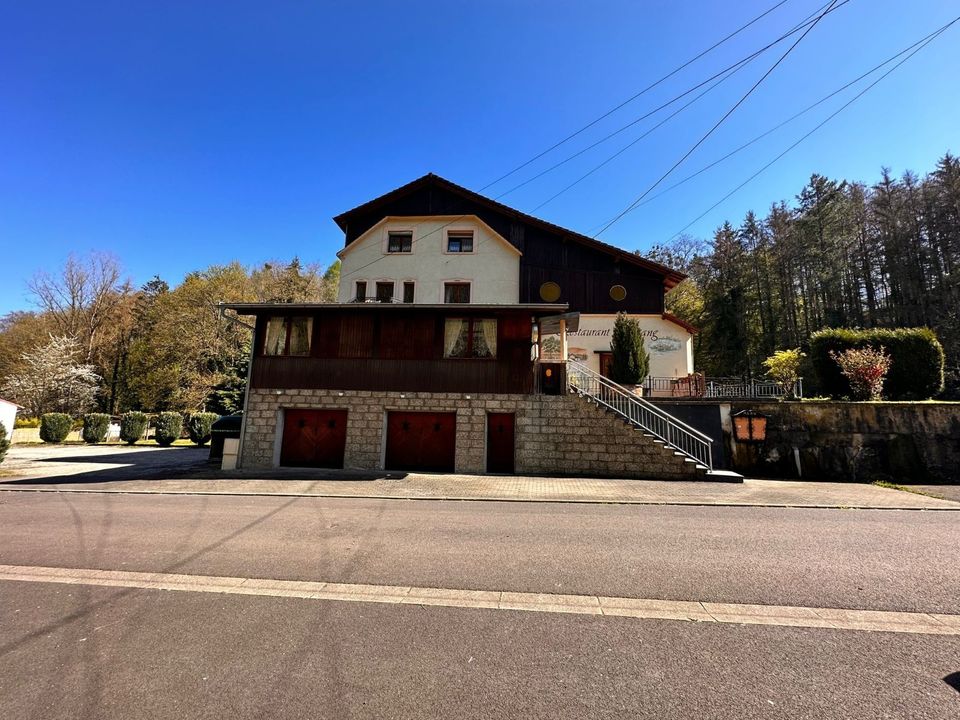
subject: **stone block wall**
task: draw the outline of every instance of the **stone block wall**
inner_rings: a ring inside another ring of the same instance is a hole
[[[270,468],[278,464],[281,416],[285,408],[333,408],[348,409],[345,458],[346,468],[382,470],[387,411],[457,412],[455,470],[459,473],[484,473],[486,461],[486,415],[492,412],[515,413],[516,473],[524,474],[675,479],[696,479],[704,474],[694,466],[602,409],[576,396],[481,394],[439,393],[410,393],[358,391],[251,389],[245,420],[241,463],[245,469]]]
[[[728,418],[726,430],[733,470],[754,475],[836,481],[957,482],[960,477],[960,403],[939,402],[786,402],[738,401],[727,406],[726,416],[750,408],[769,417],[766,443],[761,446],[737,443],[730,432]]]

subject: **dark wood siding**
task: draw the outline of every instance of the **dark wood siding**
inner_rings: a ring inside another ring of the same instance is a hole
[[[621,260],[613,253],[583,244],[572,237],[521,221],[457,194],[428,186],[412,192],[370,212],[352,217],[346,231],[346,244],[350,243],[386,216],[445,215],[476,215],[521,251],[520,266],[520,303],[542,303],[539,293],[540,286],[547,281],[557,282],[561,289],[560,302],[568,303],[571,311],[590,313],[611,313],[619,311],[646,314],[660,314],[664,308],[663,275]],[[627,297],[618,303],[608,295],[612,285],[624,285],[627,291]]]
[[[530,358],[532,316],[522,311],[476,311],[467,306],[451,307],[449,312],[408,309],[331,309],[314,314],[314,336],[310,357],[264,356],[260,342],[251,373],[251,386],[257,388],[438,392],[531,393],[534,387],[533,364]],[[445,317],[497,317],[498,343],[496,359],[451,359],[443,357],[443,335]],[[257,336],[261,338],[268,315],[263,315],[257,321]]]

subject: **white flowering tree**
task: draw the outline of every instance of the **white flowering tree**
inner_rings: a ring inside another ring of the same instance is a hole
[[[80,363],[79,359],[84,354],[79,343],[71,337],[51,335],[49,342],[21,356],[24,364],[21,371],[9,377],[3,388],[3,394],[21,404],[29,414],[36,416],[49,412],[62,412],[77,416],[88,410],[94,401],[100,379],[92,365]]]

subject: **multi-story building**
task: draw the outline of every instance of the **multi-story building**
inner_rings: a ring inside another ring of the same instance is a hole
[[[631,253],[526,214],[471,191],[431,173],[334,218],[345,234],[345,246],[338,254],[342,263],[338,301],[382,301],[422,304],[445,303],[563,303],[581,314],[578,331],[569,333],[568,356],[606,375],[613,322],[619,311],[638,319],[651,360],[650,375],[665,380],[685,377],[694,372],[692,338],[696,329],[664,312],[664,294],[685,278],[681,273]]]

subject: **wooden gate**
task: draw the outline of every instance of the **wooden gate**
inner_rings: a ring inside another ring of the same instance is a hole
[[[287,409],[285,413],[280,462],[283,466],[304,467],[343,468],[346,438],[347,411],[336,409]]]
[[[388,416],[385,464],[387,469],[394,470],[444,472],[453,472],[455,464],[456,426],[456,413],[406,412],[389,412]]]

